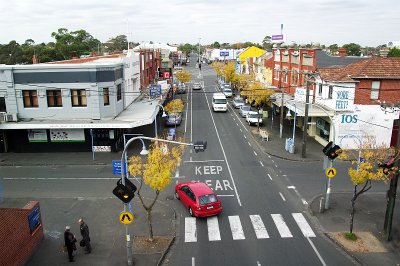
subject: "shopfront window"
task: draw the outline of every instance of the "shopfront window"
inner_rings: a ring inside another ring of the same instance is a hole
[[[317,128],[316,133],[318,136],[327,141],[329,141],[330,129],[330,123],[320,118],[317,118],[316,125]]]

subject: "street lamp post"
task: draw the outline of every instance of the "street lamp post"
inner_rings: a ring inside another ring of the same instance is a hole
[[[157,111],[155,117],[155,138],[158,138],[158,131],[157,118],[159,110],[157,108]],[[156,107],[161,107],[162,111],[163,109],[163,113],[162,117],[165,117],[166,115],[164,107],[160,104],[157,104]]]
[[[198,142],[192,143],[188,143],[155,138],[143,136],[138,136],[131,138],[125,145],[121,157],[121,165],[123,166],[125,163],[125,157],[127,149],[132,142],[138,139],[142,142],[143,148],[139,155],[147,155],[148,153],[145,144],[143,140],[152,140],[162,142],[170,143],[174,144],[190,146],[194,146],[196,152],[198,151],[202,151],[206,148],[207,142],[205,141]],[[131,266],[133,265],[132,250],[133,243],[131,237],[129,233],[129,229],[128,225],[125,225],[126,240],[127,256],[127,264]],[[123,186],[127,185],[126,184],[125,176],[125,171],[121,169],[121,181]],[[128,211],[127,210],[127,203],[124,203],[124,212]]]
[[[200,44],[201,38],[199,38],[198,49],[198,65],[199,71],[198,78],[202,77],[201,76],[201,53]]]

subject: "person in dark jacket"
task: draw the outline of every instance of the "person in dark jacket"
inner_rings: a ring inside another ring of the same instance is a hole
[[[82,240],[83,243],[85,248],[85,254],[91,253],[92,250],[90,242],[89,230],[88,226],[81,217],[78,221],[80,225],[80,232],[83,239]]]
[[[66,228],[64,234],[64,239],[65,243],[64,243],[67,249],[69,261],[72,262],[74,261],[73,256],[73,252],[76,240],[75,236],[70,231],[70,226],[66,226]],[[75,248],[76,250],[76,247]]]

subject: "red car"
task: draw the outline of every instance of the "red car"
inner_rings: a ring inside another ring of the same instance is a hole
[[[202,182],[192,181],[177,184],[175,188],[175,197],[181,201],[189,210],[190,216],[201,217],[206,217],[210,216],[217,215],[222,212],[223,209],[220,200],[210,187],[206,184]]]

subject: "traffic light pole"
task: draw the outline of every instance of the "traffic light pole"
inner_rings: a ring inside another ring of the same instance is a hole
[[[143,136],[137,136],[132,138],[125,143],[124,149],[121,156],[121,165],[124,169],[125,161],[125,157],[127,150],[127,149],[132,142],[138,139],[140,139],[143,145],[144,145],[144,141],[142,140],[152,140],[162,142],[170,143],[174,144],[190,146],[194,146],[197,152],[196,146],[199,150],[203,150],[206,148],[207,142],[194,143],[187,143],[176,141],[172,141],[168,140],[149,137]],[[127,251],[127,264],[128,266],[132,266],[133,264],[133,251],[132,253],[133,240],[129,232],[129,228],[127,224],[125,227],[126,245]],[[121,173],[121,181],[123,186],[125,186],[126,185],[124,173],[125,172],[122,168]],[[127,203],[124,203],[124,212],[128,211],[127,210]],[[203,145],[202,147],[200,146]],[[128,173],[128,168],[127,171]]]

